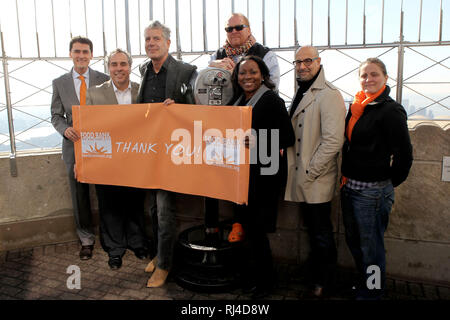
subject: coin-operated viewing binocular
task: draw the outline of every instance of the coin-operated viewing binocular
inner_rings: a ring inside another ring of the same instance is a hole
[[[228,105],[233,97],[233,88],[231,80],[231,73],[226,70],[218,68],[208,68],[199,72],[194,85],[193,89],[188,85],[183,84],[181,88],[183,95],[189,96],[188,94],[190,90],[193,90],[195,102],[188,101],[187,103],[203,105]]]
[[[219,222],[219,200],[207,198],[205,202],[205,220],[204,224],[186,229],[179,234],[174,257],[174,273],[176,282],[181,286],[190,290],[202,292],[227,292],[234,289],[241,281],[237,270],[243,254],[242,247],[242,242],[232,243],[228,242],[228,235],[232,229],[230,220]],[[182,85],[182,94],[186,96],[188,104],[219,106],[229,105],[233,97],[233,89],[230,72],[219,68],[208,68],[199,72],[193,88],[189,85]],[[191,101],[194,95],[195,102]]]

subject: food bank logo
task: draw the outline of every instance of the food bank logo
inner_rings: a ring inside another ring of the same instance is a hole
[[[81,132],[82,152],[82,157],[91,157],[108,158],[112,158],[112,149],[111,138],[109,132]]]

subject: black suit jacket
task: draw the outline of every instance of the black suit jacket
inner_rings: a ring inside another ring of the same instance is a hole
[[[167,59],[168,59],[168,67],[166,81],[165,98],[173,99],[177,103],[187,103],[188,100],[186,96],[181,93],[181,88],[183,84],[188,85],[191,81],[191,79],[195,76],[197,67],[181,61],[176,60],[170,54]],[[143,93],[145,89],[145,81],[147,77],[150,63],[152,61],[148,61],[140,66],[141,79],[141,83],[137,99],[137,103],[143,103]],[[194,101],[193,96],[191,96],[193,102]]]

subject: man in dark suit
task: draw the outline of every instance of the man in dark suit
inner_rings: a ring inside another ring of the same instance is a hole
[[[75,221],[77,233],[81,243],[80,259],[85,260],[92,258],[93,247],[95,240],[95,235],[92,224],[92,218],[89,193],[89,185],[77,182],[74,177],[74,147],[73,143],[79,139],[79,135],[72,126],[72,105],[84,105],[85,103],[87,88],[100,84],[109,79],[108,75],[102,73],[89,68],[89,64],[93,56],[93,44],[88,38],[80,37],[76,37],[71,40],[69,50],[74,65],[72,70],[53,81],[53,91],[51,107],[52,124],[57,131],[63,136],[62,151],[62,156],[67,168]]]
[[[170,40],[170,29],[158,21],[154,21],[144,31],[146,54],[151,59],[140,67],[141,77],[141,84],[138,97],[138,103],[152,103],[163,102],[167,104],[174,103],[186,103],[193,100],[193,96],[188,97],[182,94],[181,89],[183,84],[193,83],[197,74],[196,67],[176,60],[169,54]],[[146,268],[145,272],[154,272],[147,283],[147,287],[160,287],[165,283],[171,266],[174,246],[176,238],[176,221],[175,216],[176,212],[175,193],[164,190],[150,190],[151,212],[153,222],[153,229],[157,246],[157,255]]]
[[[122,264],[122,258],[129,247],[139,259],[147,258],[147,244],[144,227],[144,207],[145,191],[141,189],[123,186],[103,185],[95,185],[99,205],[100,219],[100,237],[102,246],[109,256],[108,264],[111,269],[119,269]],[[120,49],[116,49],[107,57],[107,63],[111,79],[100,85],[89,89],[87,93],[87,105],[135,104],[138,94],[139,84],[130,81],[132,59],[129,53]]]

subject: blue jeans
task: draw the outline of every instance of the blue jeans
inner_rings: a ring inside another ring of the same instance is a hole
[[[154,234],[157,245],[157,267],[164,270],[169,270],[172,264],[173,255],[177,232],[176,225],[176,193],[160,189],[150,190],[150,211],[152,219],[153,229]]]
[[[390,211],[394,202],[394,189],[391,183],[383,187],[354,190],[344,186],[341,191],[341,204],[345,229],[345,235],[347,244],[352,254],[361,277],[357,293],[357,299],[380,299],[384,293],[386,266],[384,239],[384,233],[388,224]],[[370,266],[378,266],[380,271],[379,288],[373,288],[373,284],[377,284],[373,277],[377,272],[373,272]]]

